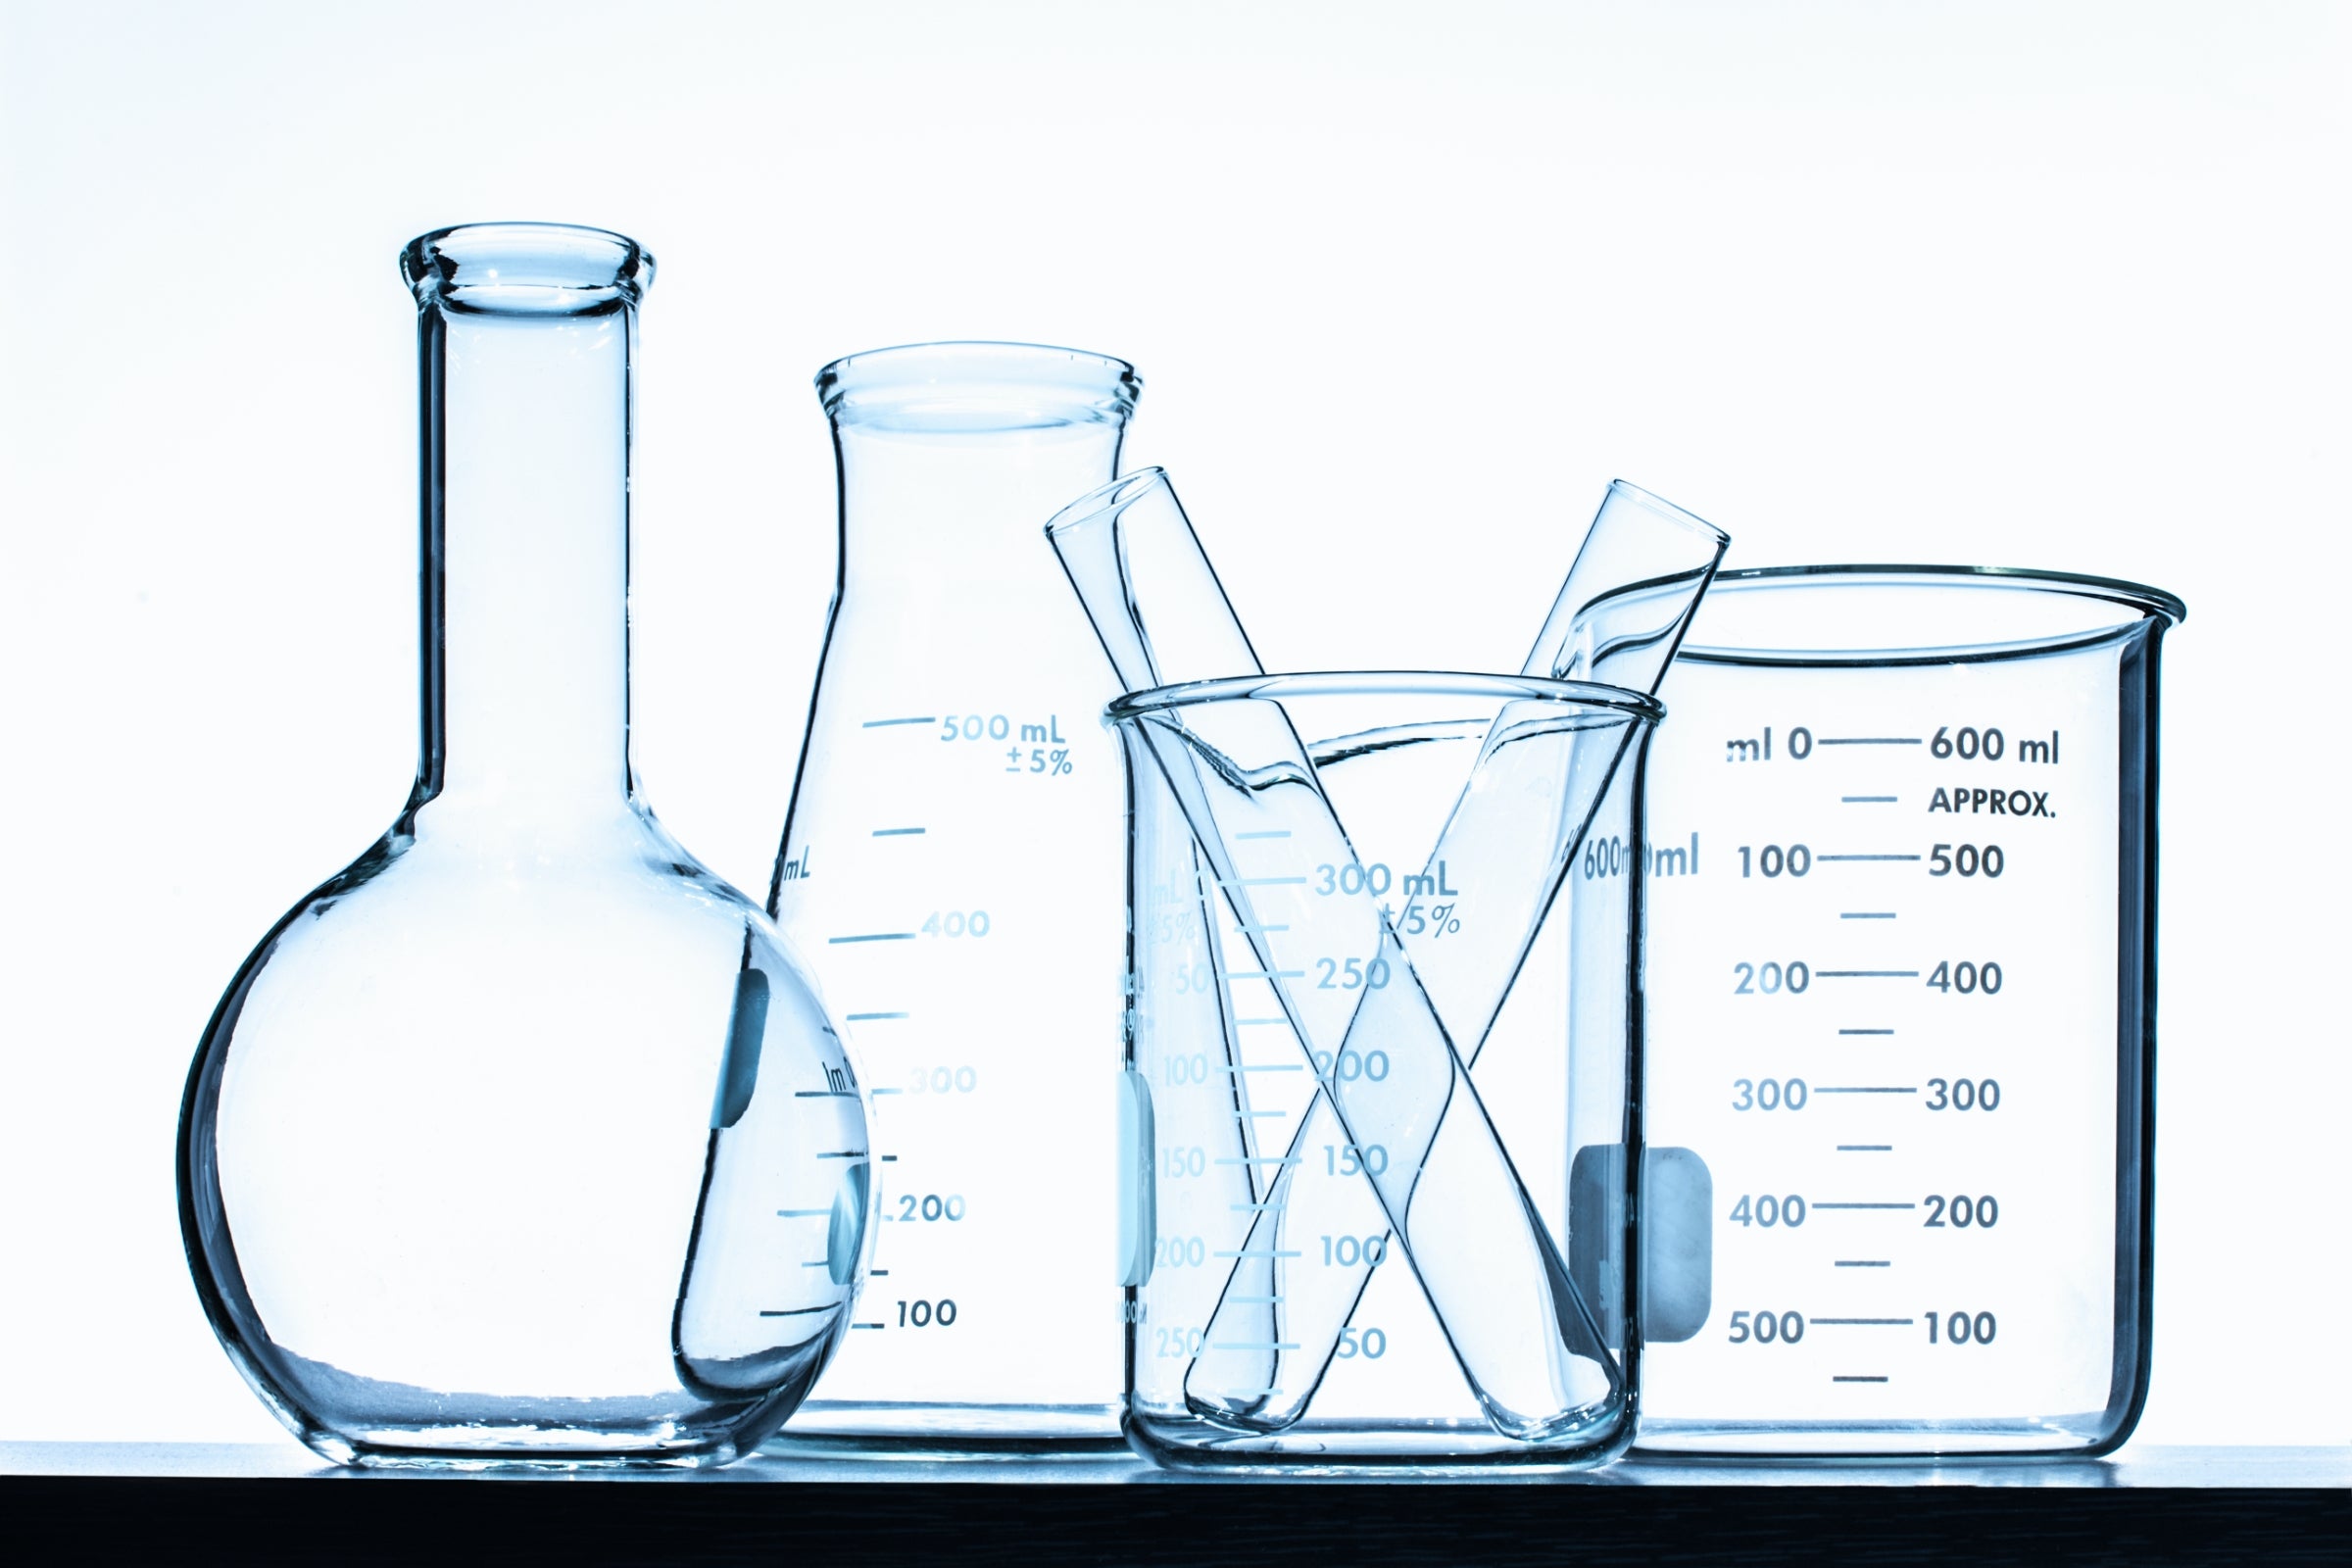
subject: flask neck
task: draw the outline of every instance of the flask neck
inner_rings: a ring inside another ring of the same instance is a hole
[[[627,625],[630,382],[635,331],[633,300],[623,294],[577,313],[516,314],[476,310],[429,290],[420,300],[422,742],[416,799],[541,815],[609,812],[629,795]]]
[[[1054,576],[1040,536],[1044,525],[1066,502],[1099,486],[1115,471],[1121,438],[1142,383],[1124,361],[1077,350],[1033,344],[976,341],[915,344],[849,356],[820,369],[815,386],[833,429],[840,480],[842,579],[878,577],[907,586],[934,585],[934,609],[982,603],[973,576],[1026,581],[1038,565]]]
[[[1067,502],[1105,481],[1116,469],[1125,420],[1096,418],[999,431],[926,431],[836,423],[835,436],[841,503],[841,560],[845,574],[953,581],[957,572],[1023,575],[1051,562],[1041,534],[1045,523]]]

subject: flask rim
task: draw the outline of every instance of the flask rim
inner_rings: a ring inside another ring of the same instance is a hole
[[[599,314],[639,303],[657,269],[653,255],[625,234],[587,226],[538,221],[493,221],[448,226],[416,237],[401,251],[401,273],[420,306],[438,302],[469,313],[542,316]]]
[[[903,430],[986,431],[1072,424],[1124,423],[1144,385],[1133,365],[1114,357],[1066,347],[996,340],[954,340],[900,345],[856,353],[827,363],[813,380],[823,411],[836,425],[867,425]]]

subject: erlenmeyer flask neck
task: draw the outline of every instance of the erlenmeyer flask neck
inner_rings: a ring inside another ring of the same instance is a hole
[[[630,240],[597,231],[528,223],[452,229],[415,241],[402,260],[420,306],[422,740],[417,798],[523,817],[612,813],[627,798],[629,421],[636,302],[653,264]]]
[[[1010,343],[974,342],[914,345],[855,355],[825,367],[815,382],[835,434],[842,501],[844,574],[917,574],[934,582],[952,580],[954,571],[1011,553],[1018,571],[1030,565],[1037,530],[1062,503],[1115,467],[1118,447],[1142,385],[1132,367],[1119,360],[1074,350]]]

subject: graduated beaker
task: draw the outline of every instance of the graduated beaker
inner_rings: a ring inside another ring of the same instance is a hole
[[[653,260],[622,235],[545,224],[484,224],[422,235],[401,257],[419,313],[421,757],[409,804],[382,839],[286,913],[238,970],[206,1030],[187,1083],[177,1154],[183,1240],[201,1301],[227,1353],[270,1409],[316,1450],[348,1463],[722,1463],[755,1446],[792,1411],[847,1331],[868,1226],[866,1127],[856,1075],[800,968],[760,909],[694,860],[640,799],[628,755],[629,430],[636,311]]]
[[[2125,1440],[2147,1384],[2154,1062],[2158,657],[2162,633],[2185,613],[2172,595],[2109,579],[1961,567],[1833,566],[1730,572],[1719,576],[1663,686],[1677,720],[1660,733],[1649,766],[1644,1138],[1692,1151],[1712,1175],[1712,1219],[1684,1233],[1712,1239],[1713,1310],[1670,1336],[1647,1324],[1641,1447],[1658,1451],[1806,1455],[2101,1452]]]
[[[1121,1177],[1131,1439],[1164,1463],[1286,1468],[1556,1464],[1601,1458],[1626,1435],[1632,1396],[1613,1309],[1567,1262],[1626,1256],[1629,1166],[1578,1155],[1626,1143],[1635,948],[1630,851],[1597,862],[1570,851],[1598,837],[1638,848],[1640,826],[1612,776],[1637,772],[1656,703],[1615,688],[1528,677],[1373,673],[1245,677],[1128,694],[1112,705],[1131,774],[1131,942]],[[1431,1006],[1413,967],[1452,945],[1490,947],[1509,988],[1494,1015],[1437,1017],[1445,1034],[1427,1039]],[[1515,831],[1525,854],[1457,864],[1431,858],[1469,781],[1495,831]],[[1288,753],[1306,736],[1304,774]],[[1328,1320],[1335,1345],[1311,1344]]]
[[[783,1437],[965,1446],[1116,1439],[1120,1374],[1112,1197],[1097,1175],[1111,1165],[1123,899],[1120,759],[1100,715],[1115,689],[1037,530],[1061,504],[1110,478],[1140,382],[1122,361],[1020,344],[947,343],[862,353],[826,367],[816,383],[836,443],[840,488],[840,573],[769,906],[810,964],[870,1074],[880,1220],[870,1288],[836,1365]]]

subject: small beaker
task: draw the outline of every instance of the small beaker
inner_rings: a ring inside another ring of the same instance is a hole
[[[1627,1438],[1633,1397],[1617,1275],[1628,1252],[1634,1171],[1622,1156],[1629,1130],[1639,791],[1610,781],[1638,776],[1656,703],[1612,687],[1512,676],[1357,673],[1250,677],[1133,692],[1111,705],[1130,777],[1130,943],[1120,1192],[1128,1332],[1127,1435],[1163,1464],[1285,1468],[1552,1466],[1605,1457]],[[1510,990],[1492,1015],[1440,1018],[1476,1096],[1428,1080],[1419,1042],[1385,1039],[1375,999],[1384,988],[1419,987],[1411,955],[1445,943],[1492,943]],[[1452,1265],[1525,1252],[1533,1224],[1562,1316],[1554,1334],[1494,1335],[1525,1316],[1441,1324],[1421,1276],[1413,1246],[1444,1247]],[[1526,841],[1519,865],[1479,878],[1431,856],[1475,770],[1515,747],[1519,755],[1479,776],[1518,792],[1481,806]],[[1462,1205],[1474,1142],[1439,1138],[1435,1119],[1467,1113],[1489,1119],[1527,1205]],[[1281,933],[1337,928],[1314,906],[1370,898],[1388,934],[1368,952],[1292,953]],[[1302,788],[1324,797],[1301,821],[1338,818],[1353,855],[1313,864],[1293,850],[1281,796]],[[1505,1390],[1550,1390],[1542,1431],[1504,1435]],[[1232,842],[1206,849],[1194,829],[1204,812]],[[1309,777],[1284,757],[1304,736]],[[1346,1016],[1354,1022],[1314,1032],[1302,1018]]]
[[[1712,1254],[1713,1309],[1699,1322],[1644,1323],[1642,1450],[1788,1456],[2098,1453],[2125,1441],[2144,1400],[2149,1365],[2159,646],[2185,609],[2170,594],[2110,579],[1979,568],[1849,565],[1736,571],[1719,576],[1663,686],[1677,719],[1660,733],[1650,760],[1643,1125],[1648,1144],[1682,1146],[1711,1173],[1712,1213],[1684,1213],[1675,1233]]]

